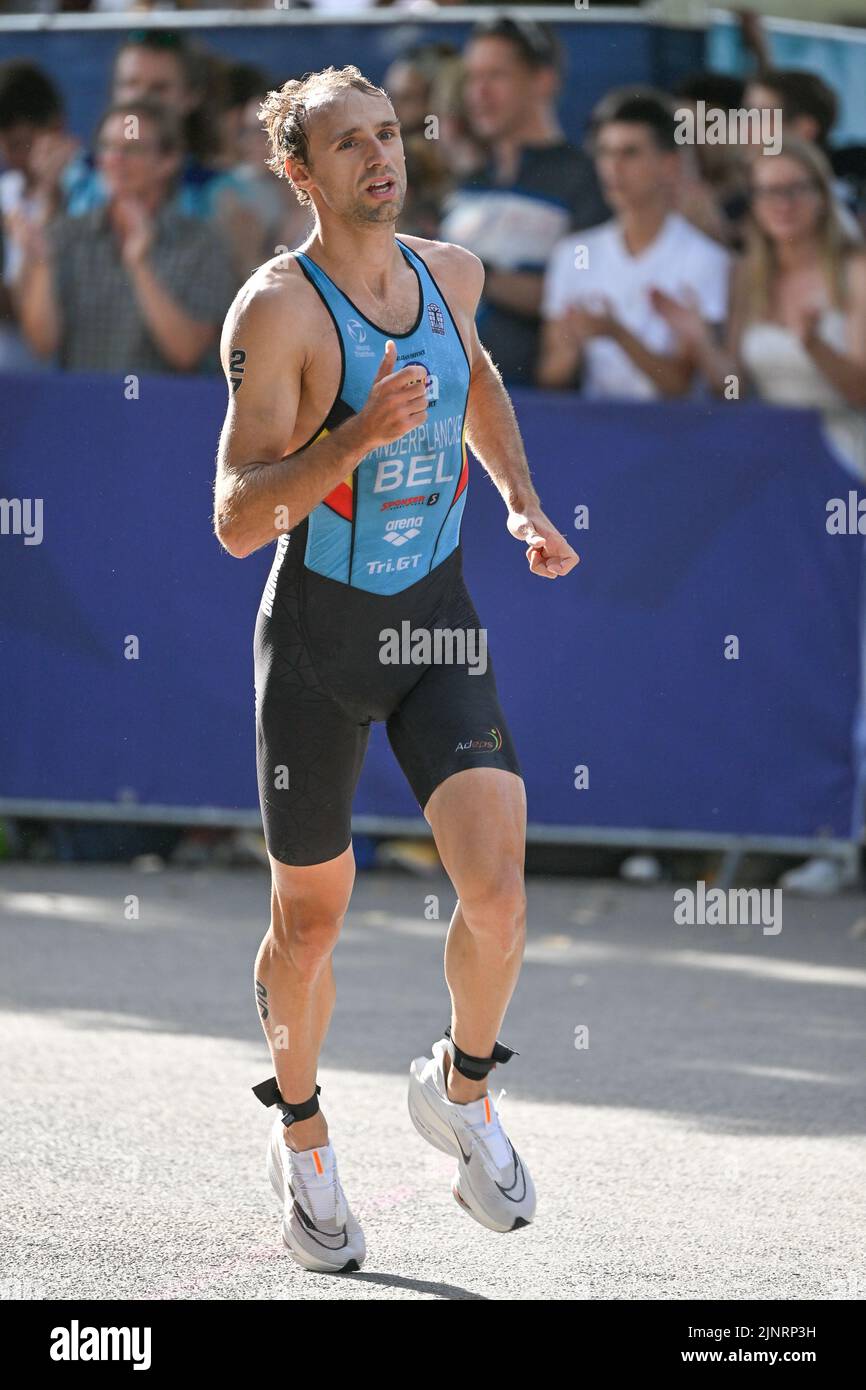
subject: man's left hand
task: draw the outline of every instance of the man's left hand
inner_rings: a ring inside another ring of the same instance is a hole
[[[509,512],[506,527],[515,538],[524,542],[527,547],[527,560],[532,573],[553,579],[565,575],[579,563],[579,557],[563,536],[541,511],[520,513]]]

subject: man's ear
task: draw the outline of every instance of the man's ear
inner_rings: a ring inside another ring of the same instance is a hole
[[[284,171],[296,189],[301,189],[309,193],[309,185],[311,181],[311,176],[308,166],[300,161],[287,156],[284,162]]]

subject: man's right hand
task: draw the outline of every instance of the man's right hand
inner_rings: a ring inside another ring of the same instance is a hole
[[[369,442],[370,449],[390,444],[400,438],[410,430],[423,424],[427,420],[426,381],[426,370],[418,364],[410,365],[394,373],[397,350],[394,340],[387,340],[385,352],[371,387],[367,400],[356,418]]]

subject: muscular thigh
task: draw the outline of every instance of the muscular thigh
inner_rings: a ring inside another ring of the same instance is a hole
[[[526,803],[524,784],[518,774],[498,768],[476,768],[455,773],[438,785],[424,808],[444,867],[460,897],[479,894],[488,898],[502,891],[511,892],[522,879],[525,855]]]

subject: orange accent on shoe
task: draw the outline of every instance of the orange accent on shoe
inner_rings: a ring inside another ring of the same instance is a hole
[[[313,1154],[316,1170],[319,1175],[323,1174],[324,1170],[319,1154],[317,1150],[313,1150]]]
[[[491,1120],[489,1098],[485,1095],[484,1099],[485,1111],[486,1123],[490,1123]]]

